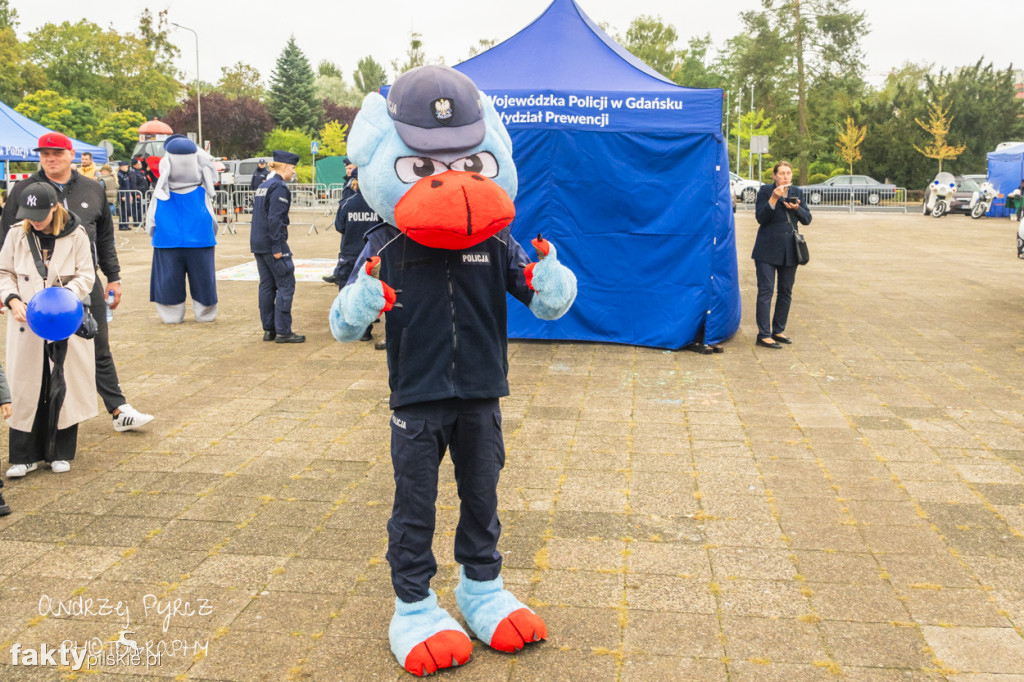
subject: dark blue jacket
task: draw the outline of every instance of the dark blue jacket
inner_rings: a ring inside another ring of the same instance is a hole
[[[257,166],[256,170],[253,173],[250,184],[252,190],[257,190],[266,180],[269,175],[269,170],[265,167],[261,169]]]
[[[400,292],[396,300],[403,305],[385,313],[391,408],[447,398],[489,399],[507,396],[507,292],[528,306],[534,294],[525,283],[524,266],[530,260],[507,228],[474,247],[463,250],[435,249],[418,244],[390,224],[382,224],[367,232],[367,241],[348,283],[354,282],[367,258],[375,255],[381,258],[380,279]]]
[[[149,180],[144,172],[133,167],[128,170],[128,189],[142,192],[144,195],[150,186]]]
[[[291,194],[286,184],[279,175],[274,174],[263,183],[255,192],[250,237],[250,249],[252,253],[290,254],[287,243]]]
[[[795,213],[785,207],[781,198],[773,209],[768,201],[777,186],[773,183],[760,186],[755,207],[755,214],[759,227],[751,257],[755,260],[778,266],[798,266],[792,223],[810,224],[812,217],[805,203],[802,190],[794,185],[789,188],[787,197],[799,197],[801,204]]]
[[[356,191],[353,187],[353,182],[357,177],[357,173],[358,169],[355,169],[351,176],[346,176],[346,181],[341,194],[339,202],[339,207],[336,213],[335,222],[335,228],[339,233],[344,234],[344,223],[342,218],[344,205],[351,197],[355,195]]]
[[[118,185],[119,191],[126,191],[131,189],[130,184],[129,175],[128,171],[124,171],[118,170],[117,175]]]
[[[335,222],[337,230],[343,234],[342,238],[340,256],[343,262],[352,265],[359,256],[365,244],[366,233],[372,228],[382,222],[380,217],[367,203],[361,192],[357,192],[350,197],[340,208]]]

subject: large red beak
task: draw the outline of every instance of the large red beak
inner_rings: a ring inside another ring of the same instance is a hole
[[[455,250],[471,247],[489,238],[511,223],[515,215],[515,207],[507,193],[495,182],[477,173],[450,170],[417,181],[396,205],[395,216],[396,226],[413,240],[428,247]]]

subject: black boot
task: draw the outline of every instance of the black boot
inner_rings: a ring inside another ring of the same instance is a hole
[[[0,517],[8,515],[11,513],[11,509],[5,502],[3,498],[2,493],[0,493]]]

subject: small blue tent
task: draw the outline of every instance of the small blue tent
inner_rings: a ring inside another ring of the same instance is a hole
[[[38,153],[32,151],[37,145],[39,137],[52,131],[44,126],[18,113],[0,101],[0,161],[8,162],[39,161]],[[80,162],[82,152],[91,152],[95,163],[100,164],[107,162],[107,154],[105,149],[72,139],[76,162]]]
[[[994,186],[999,194],[1005,195],[1018,188],[1024,176],[1024,143],[988,153],[988,179]],[[1005,199],[998,199],[993,204],[988,215],[994,217],[1007,217],[1010,213],[1005,207]]]
[[[685,89],[664,78],[620,46],[594,23],[573,0],[554,0],[544,13],[522,31],[493,48],[455,67],[472,78],[493,103],[510,132],[520,181],[513,235],[527,248],[539,231],[557,245],[560,257],[579,279],[578,301],[566,316],[554,322],[539,321],[522,306],[509,305],[509,336],[515,338],[590,340],[677,349],[699,339],[714,344],[734,335],[741,313],[726,145],[722,133],[722,89]]]

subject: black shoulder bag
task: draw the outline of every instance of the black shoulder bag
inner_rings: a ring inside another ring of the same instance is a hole
[[[791,213],[788,209],[784,209],[788,219],[793,229],[793,237],[796,250],[798,265],[806,265],[809,261],[809,249],[804,236],[800,233],[796,223],[793,218]]]
[[[98,324],[91,312],[90,305],[83,302],[83,319],[80,327],[74,334],[88,340],[93,339],[96,335],[98,331]],[[44,282],[44,287],[47,277],[47,269],[41,255],[37,235],[29,233],[27,236],[31,252],[37,269]]]

